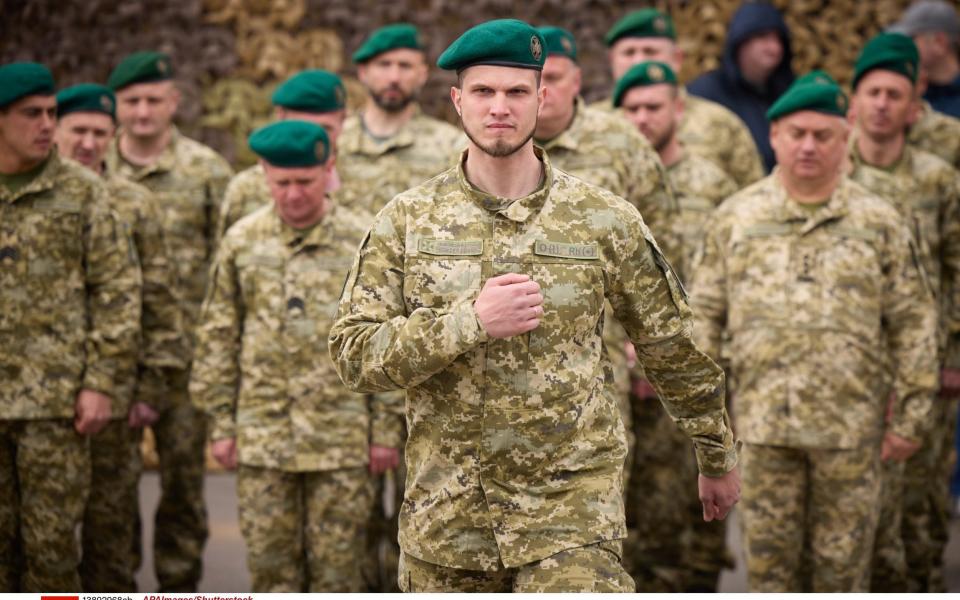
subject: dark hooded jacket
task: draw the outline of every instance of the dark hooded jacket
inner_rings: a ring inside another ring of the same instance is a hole
[[[747,2],[740,7],[732,17],[728,31],[721,67],[700,76],[687,86],[689,93],[717,102],[735,112],[747,125],[761,154],[767,171],[771,170],[775,163],[775,158],[769,142],[769,125],[765,113],[776,100],[791,84],[795,78],[791,65],[792,55],[789,32],[785,22],[777,9],[766,2]],[[772,74],[764,90],[759,90],[744,79],[737,64],[737,53],[741,44],[756,35],[770,30],[779,32],[784,50],[782,61]]]

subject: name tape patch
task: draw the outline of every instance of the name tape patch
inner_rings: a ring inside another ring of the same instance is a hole
[[[443,240],[423,238],[419,240],[418,247],[419,252],[426,254],[435,255],[474,256],[482,255],[483,251],[483,240]]]
[[[584,260],[595,260],[599,259],[599,252],[597,243],[583,244],[579,244],[555,242],[544,240],[536,240],[533,253],[543,256]]]

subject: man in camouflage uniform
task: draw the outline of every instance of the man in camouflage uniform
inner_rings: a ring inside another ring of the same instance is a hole
[[[864,48],[855,67],[851,112],[856,124],[856,137],[850,148],[851,178],[892,203],[914,229],[915,236],[924,251],[924,266],[940,305],[941,397],[933,404],[932,434],[923,440],[922,448],[905,463],[887,462],[884,466],[883,505],[874,556],[871,590],[893,592],[930,591],[931,574],[942,569],[943,545],[938,544],[932,528],[948,519],[949,453],[944,457],[943,444],[951,445],[956,413],[954,399],[959,389],[947,387],[960,376],[956,368],[944,363],[944,349],[956,346],[960,325],[959,305],[944,282],[956,281],[960,270],[960,173],[937,156],[906,145],[906,129],[915,114],[915,88],[919,59],[915,43],[906,35],[889,33],[876,36]]]
[[[725,521],[703,522],[701,507],[692,485],[696,478],[696,463],[682,432],[675,427],[656,401],[656,395],[645,380],[635,386],[635,436],[642,441],[632,480],[645,485],[629,485],[627,496],[628,516],[633,512],[639,525],[635,543],[638,566],[646,568],[633,573],[639,588],[657,591],[716,591],[721,570],[733,567],[732,556],[726,547]],[[719,203],[738,189],[736,183],[714,164],[688,151],[681,143],[677,132],[683,113],[683,100],[679,95],[675,73],[666,63],[644,62],[631,67],[615,87],[613,103],[656,149],[666,169],[679,209],[671,224],[680,246],[678,253],[670,257],[682,281],[687,281],[694,254],[700,246],[708,217]]]
[[[352,206],[355,198],[358,208],[376,214],[392,197],[433,177],[453,164],[466,142],[459,130],[447,123],[422,114],[416,101],[430,71],[419,32],[414,26],[402,23],[389,25],[373,31],[352,56],[360,79],[370,95],[361,112],[348,118],[338,143],[338,169],[346,188],[341,196],[344,204]],[[398,591],[396,574],[400,551],[397,543],[398,507],[402,501],[405,471],[402,463],[398,469],[376,478],[376,505],[372,514],[368,574],[371,590],[390,592]],[[401,393],[391,393],[382,398],[400,416],[403,411]],[[395,434],[395,445],[402,447],[406,438],[405,424],[400,420],[401,426]]]
[[[164,372],[169,369],[184,369],[186,352],[179,301],[174,293],[173,275],[157,209],[145,188],[106,172],[103,160],[107,148],[115,133],[115,97],[107,87],[95,84],[81,84],[63,90],[57,94],[58,121],[55,140],[60,153],[79,162],[105,180],[111,207],[118,215],[138,258],[142,276],[140,345],[136,354],[129,356],[117,377],[111,420],[94,438],[91,447],[91,490],[83,517],[81,577],[84,592],[118,592],[136,590],[135,569],[130,550],[133,545],[141,461],[140,452],[141,428],[154,422],[166,397]]]
[[[909,144],[938,156],[949,163],[955,168],[960,169],[960,119],[935,111],[927,101],[919,101],[918,116],[916,122],[910,126],[907,139]]]
[[[223,158],[211,149],[180,134],[172,123],[180,96],[172,80],[173,70],[168,56],[154,52],[141,52],[128,56],[112,71],[107,85],[116,92],[118,120],[122,128],[106,157],[107,171],[147,187],[160,211],[160,224],[170,249],[170,258],[175,267],[176,293],[183,300],[185,332],[189,342],[205,289],[208,266],[212,256],[220,204],[232,170]],[[155,517],[154,566],[161,591],[195,591],[202,572],[202,551],[208,533],[203,491],[205,431],[201,413],[192,406],[187,395],[187,370],[170,370],[167,381],[168,396],[157,420],[152,426],[160,462],[161,496]],[[139,558],[139,525],[134,529],[138,538],[134,553]]]
[[[140,313],[140,272],[116,216],[110,211],[107,190],[100,179],[73,161],[61,159],[52,147],[56,120],[54,81],[47,67],[34,63],[14,63],[0,67],[0,325],[0,588],[3,592],[82,591],[78,568],[80,553],[75,534],[89,493],[90,459],[88,435],[95,434],[108,424],[115,399],[121,399],[115,383],[127,358],[135,354]]]
[[[400,585],[406,591],[630,591],[634,585],[620,563],[620,540],[626,535],[621,480],[626,444],[617,403],[607,392],[611,370],[600,338],[607,299],[636,346],[638,358],[698,450],[705,519],[723,518],[738,496],[737,454],[723,404],[723,372],[694,347],[689,337],[690,315],[681,286],[634,207],[610,193],[552,168],[546,153],[531,144],[543,95],[536,72],[543,67],[545,42],[537,30],[517,20],[499,20],[468,29],[439,59],[439,67],[458,71],[458,85],[450,92],[470,142],[459,166],[393,199],[375,220],[356,257],[331,331],[330,350],[341,378],[354,390],[373,391],[405,388],[409,436],[405,454],[409,473],[400,522]]]
[[[687,94],[686,89],[680,85],[679,93],[685,104],[685,111],[678,133],[681,141],[690,151],[711,161],[732,177],[741,188],[760,179],[764,174],[762,160],[748,128],[733,112],[717,103]],[[608,50],[608,58],[614,82],[619,81],[634,64],[647,61],[657,61],[669,64],[676,74],[680,72],[684,53],[677,44],[674,24],[670,16],[654,8],[647,8],[629,13],[614,25],[604,37]],[[614,110],[611,100],[607,98],[592,105],[610,111]]]
[[[743,442],[744,500],[742,510],[749,587],[754,592],[865,591],[869,585],[870,561],[879,510],[881,459],[905,460],[915,450],[928,423],[936,380],[936,310],[908,225],[892,206],[846,178],[840,167],[847,147],[846,97],[835,83],[802,77],[770,108],[771,140],[779,166],[771,176],[727,199],[716,211],[693,274],[692,291],[698,319],[694,337],[713,356],[718,356],[723,336],[729,336],[731,371],[736,390],[736,429]],[[887,365],[893,364],[896,399],[886,426]],[[804,547],[810,554],[810,565],[802,565]]]
[[[237,484],[241,529],[248,548],[248,564],[255,592],[355,592],[363,590],[364,531],[371,506],[371,485],[365,466],[378,471],[397,466],[398,449],[381,447],[370,411],[367,397],[349,392],[338,379],[326,349],[326,338],[353,253],[367,221],[332,203],[325,190],[333,171],[332,146],[322,126],[304,121],[288,120],[267,126],[251,135],[250,146],[258,155],[273,201],[237,223],[221,242],[197,332],[197,355],[191,377],[191,399],[210,416],[213,455],[227,468],[239,468]]]
[[[275,118],[279,120],[294,119],[312,122],[324,128],[334,149],[346,115],[346,91],[339,76],[324,70],[307,70],[296,74],[287,80],[276,89],[272,97]],[[221,208],[217,233],[220,238],[232,224],[266,204],[270,204],[270,195],[262,165],[256,164],[233,177],[227,186]],[[338,173],[334,170],[328,184],[333,192],[340,185]]]

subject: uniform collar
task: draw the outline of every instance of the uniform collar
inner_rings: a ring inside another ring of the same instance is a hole
[[[535,145],[534,150],[536,156],[543,163],[544,175],[541,185],[530,195],[516,199],[509,199],[494,196],[477,188],[467,180],[463,167],[469,150],[463,150],[457,169],[458,179],[462,192],[479,206],[489,211],[496,212],[513,221],[521,223],[526,221],[530,216],[539,212],[549,195],[550,190],[553,186],[554,176],[546,151]]]
[[[555,137],[540,143],[544,150],[551,151],[556,148],[564,149],[574,151],[578,150],[579,140],[583,137],[584,121],[584,102],[579,96],[575,99],[574,108],[574,115],[568,127]]]
[[[780,222],[802,223],[799,233],[803,235],[810,232],[825,223],[841,219],[848,214],[848,202],[849,188],[847,176],[842,176],[837,186],[827,201],[814,211],[809,210],[790,198],[780,180],[779,173],[780,168],[776,166],[771,176],[773,183],[775,203],[775,219]]]
[[[409,120],[401,126],[395,134],[385,139],[379,139],[375,138],[367,132],[363,119],[363,113],[357,114],[357,131],[355,139],[351,140],[338,140],[342,152],[351,153],[356,153],[374,156],[379,156],[396,149],[413,146],[416,141],[413,124],[421,118],[421,108],[416,104],[413,114]]]
[[[332,232],[331,219],[336,218],[337,206],[334,200],[327,196],[330,205],[326,214],[321,221],[307,229],[296,229],[286,224],[280,217],[275,208],[271,210],[273,229],[284,246],[289,249],[291,254],[295,254],[309,246],[329,246],[334,241]]]
[[[180,140],[180,133],[176,126],[171,125],[169,142],[154,162],[145,166],[137,166],[127,161],[120,152],[119,142],[121,135],[116,136],[112,142],[107,154],[107,165],[109,170],[116,173],[125,173],[139,180],[152,174],[169,172],[175,170],[176,163],[177,147]]]
[[[881,167],[867,163],[863,158],[857,143],[857,134],[855,131],[850,137],[848,157],[851,163],[851,170],[862,167],[866,167],[897,175],[902,174],[909,174],[912,169],[912,164],[913,154],[909,142],[905,139],[901,154],[891,167]]]
[[[0,199],[8,203],[12,203],[25,196],[31,194],[39,193],[53,188],[55,183],[56,178],[62,167],[62,161],[57,152],[56,148],[53,148],[43,168],[30,183],[21,188],[15,193],[10,193],[6,187],[0,186]]]

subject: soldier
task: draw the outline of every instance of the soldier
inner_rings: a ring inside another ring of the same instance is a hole
[[[346,92],[340,77],[330,72],[318,69],[302,71],[288,79],[276,89],[272,97],[275,119],[294,119],[312,122],[324,128],[327,133],[332,149],[336,147],[336,142],[342,128],[345,117]],[[257,164],[243,171],[232,178],[226,189],[219,219],[218,236],[222,236],[230,226],[241,218],[253,212],[270,201],[270,195],[261,164]],[[341,184],[335,169],[330,179],[331,192]]]
[[[259,155],[273,201],[231,227],[219,248],[197,331],[197,351],[190,382],[191,399],[210,417],[213,456],[227,468],[239,468],[237,486],[241,529],[248,548],[248,564],[255,592],[355,592],[363,590],[362,563],[365,548],[363,534],[371,506],[370,482],[364,465],[378,471],[397,466],[398,449],[389,447],[389,461],[371,451],[377,442],[366,397],[349,392],[341,385],[326,351],[326,339],[353,251],[363,234],[362,221],[331,202],[326,187],[333,173],[332,146],[322,126],[305,121],[286,120],[263,127],[250,136],[250,148]]]
[[[939,544],[934,529],[949,520],[949,456],[956,417],[956,382],[960,377],[956,364],[944,364],[944,349],[956,348],[960,329],[960,307],[946,282],[955,282],[960,274],[960,173],[939,157],[906,145],[906,130],[915,116],[915,99],[919,57],[914,41],[902,34],[886,33],[869,40],[855,65],[851,111],[857,134],[850,150],[851,178],[892,203],[914,229],[915,236],[924,249],[924,266],[936,296],[940,299],[940,332],[941,398],[933,404],[932,434],[923,440],[921,450],[904,463],[887,462],[884,469],[882,527],[878,531],[872,573],[873,591],[946,591],[941,580],[934,583],[930,576],[942,570],[942,556],[946,540],[945,530]]]
[[[936,155],[948,162],[955,168],[960,169],[960,119],[954,118],[934,110],[927,101],[922,100],[918,109],[919,114],[916,121],[910,128],[908,134],[908,143],[916,147]]]
[[[712,356],[718,356],[723,336],[729,336],[731,375],[736,381],[736,429],[743,442],[744,501],[742,511],[749,586],[753,592],[866,591],[880,496],[880,460],[904,460],[916,449],[929,418],[936,379],[936,310],[908,227],[894,208],[844,176],[841,167],[847,144],[846,97],[837,84],[802,77],[770,108],[771,140],[779,166],[771,176],[727,199],[716,211],[691,281],[698,318],[694,336]],[[892,358],[896,396],[889,422],[885,425],[888,356]],[[809,581],[801,579],[803,547],[810,550]]]
[[[625,535],[621,475],[627,446],[616,401],[605,391],[610,371],[600,335],[607,299],[637,348],[638,358],[698,450],[705,519],[723,518],[738,496],[737,454],[723,405],[722,372],[693,346],[689,336],[690,314],[679,282],[635,208],[615,195],[552,168],[546,153],[531,143],[544,93],[539,87],[545,42],[537,30],[518,20],[497,20],[469,29],[441,55],[438,66],[459,72],[451,97],[470,141],[459,165],[393,199],[377,216],[355,259],[330,336],[330,350],[340,376],[352,390],[374,391],[406,388],[408,478],[400,522],[400,587],[405,591],[631,591],[634,585],[620,563],[620,541]]]
[[[207,272],[213,249],[218,215],[224,188],[232,173],[226,161],[213,150],[180,134],[172,122],[180,96],[172,79],[173,71],[169,56],[155,52],[137,52],[123,59],[110,75],[107,84],[116,94],[120,134],[107,151],[107,171],[149,188],[160,211],[160,224],[170,248],[180,298],[184,308],[184,327],[190,346],[193,327],[205,289]],[[173,371],[167,380],[168,398],[156,422],[152,426],[160,463],[161,497],[155,516],[154,563],[160,591],[195,591],[201,574],[202,552],[208,534],[203,493],[204,448],[205,432],[201,414],[190,404],[187,392],[187,371]],[[139,539],[134,551],[139,558]]]
[[[680,141],[691,151],[718,165],[736,181],[739,187],[743,187],[763,177],[764,171],[759,152],[747,127],[733,112],[715,102],[688,95],[684,87],[679,86],[678,90],[685,104],[685,113],[679,132]],[[608,50],[608,59],[615,82],[621,79],[630,67],[640,62],[657,61],[669,64],[675,73],[679,73],[683,59],[683,51],[677,44],[674,24],[669,15],[651,7],[629,13],[615,24],[604,37]],[[613,112],[614,108],[609,97],[593,105]]]
[[[642,590],[641,580],[646,580],[653,591],[717,591],[721,570],[735,566],[726,545],[725,521],[704,522],[699,516],[700,504],[691,484],[696,479],[696,463],[683,434],[671,422],[655,401],[655,394],[646,381],[635,386],[635,435],[641,442],[641,449],[632,479],[644,485],[628,485],[627,507],[640,525],[635,548],[639,566],[648,568],[632,574]],[[666,168],[670,184],[679,206],[679,212],[671,225],[680,244],[679,253],[672,257],[682,281],[687,281],[694,254],[700,246],[708,218],[723,199],[737,191],[737,184],[717,166],[705,159],[689,152],[680,141],[677,132],[683,113],[683,100],[679,94],[675,73],[666,63],[644,62],[631,67],[615,87],[612,104],[653,144]],[[649,486],[651,479],[659,484]]]
[[[343,180],[360,185],[358,199],[374,215],[395,195],[426,180],[448,168],[466,143],[460,131],[447,123],[422,114],[417,101],[420,92],[428,77],[428,68],[425,52],[418,30],[410,24],[392,24],[375,30],[351,57],[358,70],[358,76],[370,95],[360,113],[346,119],[338,146],[338,169]]]
[[[56,111],[53,77],[46,67],[36,63],[12,63],[0,67],[0,324],[0,590],[6,592],[82,591],[78,568],[80,557],[75,531],[82,517],[90,483],[89,435],[99,432],[110,420],[114,398],[119,398],[115,382],[125,360],[136,351],[140,306],[140,273],[99,178],[74,162],[61,159],[53,148]]]
[[[166,398],[165,379],[167,370],[184,370],[186,350],[182,332],[182,319],[179,300],[174,294],[173,274],[157,210],[147,189],[106,172],[103,158],[115,132],[115,97],[107,87],[95,84],[81,84],[60,91],[57,95],[58,120],[55,139],[59,153],[79,162],[102,178],[107,186],[110,207],[117,213],[137,256],[142,274],[140,346],[118,373],[111,419],[106,427],[96,435],[91,446],[91,490],[83,516],[81,577],[84,592],[118,592],[136,590],[135,567],[130,551],[134,543],[134,529],[141,466],[140,447],[142,426],[154,423]]]

